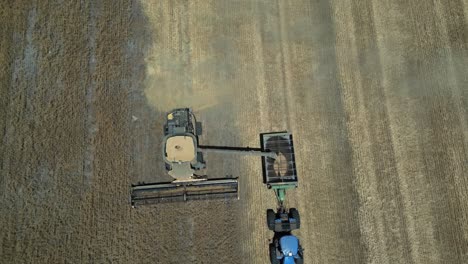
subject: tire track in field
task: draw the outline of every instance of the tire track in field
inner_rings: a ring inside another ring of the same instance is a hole
[[[83,166],[83,170],[84,176],[83,181],[86,186],[90,186],[94,176],[94,165],[95,143],[95,138],[98,127],[96,125],[95,108],[94,104],[96,91],[96,66],[97,62],[96,55],[96,21],[98,14],[98,7],[95,2],[89,2],[88,24],[87,33],[88,41],[87,45],[88,55],[88,63],[87,67],[88,69],[87,76],[88,76],[85,93],[85,125],[86,129],[85,138],[86,145],[84,153]]]
[[[395,152],[391,135],[392,131],[389,122],[388,107],[386,103],[386,95],[382,88],[382,77],[381,62],[378,55],[380,51],[376,42],[376,32],[373,5],[371,1],[352,4],[351,8],[353,17],[355,41],[359,66],[357,72],[362,88],[362,100],[359,104],[363,106],[367,112],[365,116],[368,128],[370,144],[369,148],[374,169],[373,173],[377,191],[377,200],[382,208],[382,218],[383,230],[386,235],[382,238],[385,251],[384,259],[388,259],[390,263],[413,263],[412,253],[413,249],[408,237],[407,216],[402,194],[400,176],[397,169],[395,158]]]
[[[446,91],[441,90],[437,83],[447,77],[438,76],[438,72],[444,68],[432,72],[435,64],[437,68],[445,64],[437,58],[437,52],[431,47],[437,47],[440,43],[436,36],[441,36],[428,18],[435,17],[433,6],[427,4],[414,6],[387,4],[380,4],[374,3],[374,8],[380,59],[382,67],[382,84],[386,99],[386,104],[389,121],[389,127],[394,145],[396,173],[400,182],[400,188],[403,205],[404,217],[407,221],[406,232],[408,233],[412,256],[415,263],[438,263],[443,260],[455,258],[461,254],[445,250],[441,251],[437,236],[438,231],[437,218],[440,209],[434,209],[434,193],[448,193],[444,187],[446,180],[442,184],[432,178],[436,171],[431,169],[427,162],[427,153],[433,152],[428,146],[438,144],[434,142],[429,144],[427,140],[442,125],[426,121],[429,116],[434,116],[433,112],[427,110],[424,102],[435,100],[443,103],[446,98]],[[401,258],[394,260],[406,264],[407,258]],[[450,204],[458,200],[441,198]],[[389,210],[387,206],[380,210],[385,213]],[[413,21],[413,16],[405,13],[418,14]],[[457,204],[449,210],[457,211]],[[434,120],[443,120],[442,115]],[[453,115],[447,112],[447,118]],[[394,196],[388,195],[384,198],[389,198]],[[457,122],[448,122],[453,125]],[[440,161],[445,159],[439,156]],[[448,226],[457,226],[456,223]]]
[[[300,186],[298,195],[301,207],[304,224],[299,233],[305,232],[304,242],[306,258],[317,263],[331,263],[352,262],[361,263],[365,261],[365,251],[359,228],[359,220],[356,213],[359,207],[358,195],[354,184],[355,178],[351,161],[351,148],[342,93],[343,88],[338,81],[337,55],[334,48],[337,44],[335,38],[337,29],[333,19],[333,5],[325,1],[306,4],[301,7],[293,5],[286,6],[289,11],[287,17],[297,18],[289,20],[287,31],[290,37],[289,52],[293,57],[287,68],[291,70],[291,88],[295,96],[292,101],[298,106],[289,117],[296,122],[297,135],[295,136],[297,162],[300,175]]]

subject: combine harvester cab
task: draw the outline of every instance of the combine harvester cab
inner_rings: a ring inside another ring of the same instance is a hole
[[[133,207],[140,205],[151,204],[165,202],[172,202],[192,200],[213,199],[221,198],[226,199],[238,198],[238,182],[237,178],[208,178],[204,175],[197,175],[196,172],[206,167],[202,152],[198,150],[198,137],[201,133],[201,124],[197,122],[190,108],[181,108],[172,111],[166,115],[166,124],[164,128],[164,133],[162,153],[166,169],[169,175],[175,179],[171,182],[145,183],[131,186],[131,203]]]

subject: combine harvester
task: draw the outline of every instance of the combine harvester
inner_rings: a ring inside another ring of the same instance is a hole
[[[298,185],[292,183],[291,179],[296,179],[292,135],[285,132],[260,134],[261,148],[249,148],[206,146],[199,145],[199,137],[202,132],[201,122],[197,122],[192,110],[188,108],[180,108],[167,113],[163,141],[162,154],[168,174],[174,179],[170,182],[144,183],[131,186],[131,203],[133,207],[150,204],[166,202],[223,198],[239,198],[238,194],[239,188],[238,177],[213,178],[197,173],[207,167],[202,154],[213,152],[257,156],[262,157],[262,162],[264,177],[268,177],[270,183],[269,186],[277,191],[280,196],[284,194],[284,188],[292,188]],[[285,171],[284,176],[279,172]]]

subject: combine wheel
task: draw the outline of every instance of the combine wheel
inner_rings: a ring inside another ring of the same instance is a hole
[[[197,136],[203,135],[202,134],[202,126],[201,122],[196,122],[195,125],[195,131]]]
[[[270,230],[274,231],[275,227],[275,223],[276,215],[273,209],[267,209],[267,223],[269,230]]]
[[[289,213],[290,217],[296,220],[297,225],[297,229],[301,228],[300,227],[300,216],[298,210],[295,208],[291,208],[289,211]]]

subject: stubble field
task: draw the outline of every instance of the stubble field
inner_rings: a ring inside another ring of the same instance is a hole
[[[219,177],[230,174],[240,178],[240,201],[197,201],[132,209],[128,203],[130,183],[168,180],[160,153],[164,113],[176,107],[192,107],[204,127],[201,144],[259,147],[259,132],[289,130],[294,136],[299,183],[298,189],[287,194],[288,205],[300,209],[302,226],[297,232],[305,251],[305,263],[468,263],[468,1],[464,0],[443,0],[379,1],[375,0],[325,1],[56,1],[2,1],[0,8],[1,19],[0,60],[0,263],[268,263],[268,240],[273,234],[266,228],[265,209],[276,207],[274,194],[262,184],[260,158],[207,154],[208,175]]]

